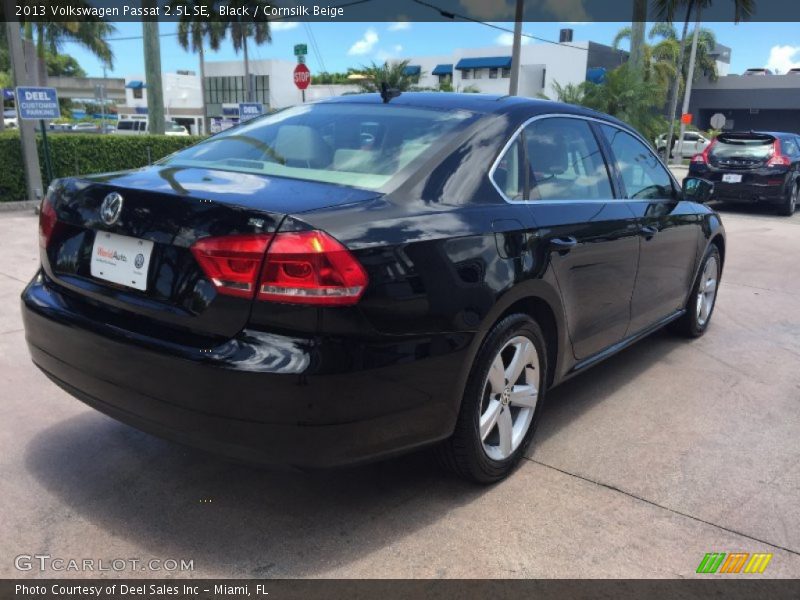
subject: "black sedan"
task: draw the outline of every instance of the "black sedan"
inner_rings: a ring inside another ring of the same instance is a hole
[[[713,199],[728,202],[765,204],[775,207],[780,215],[791,216],[795,211],[800,191],[800,136],[783,132],[728,132],[720,135],[701,153],[694,156],[690,162],[689,176],[708,180],[714,184]]]
[[[40,224],[41,269],[21,296],[27,340],[34,363],[59,386],[96,409],[145,431],[242,459],[305,468],[345,465],[435,444],[444,463],[466,478],[488,483],[506,476],[529,446],[547,390],[668,324],[690,337],[704,334],[711,318],[725,255],[725,235],[718,215],[703,204],[712,186],[701,179],[686,179],[683,191],[641,136],[616,119],[574,106],[523,98],[441,93],[405,93],[385,103],[379,95],[359,95],[299,106],[240,125],[142,170],[58,180],[43,201]]]

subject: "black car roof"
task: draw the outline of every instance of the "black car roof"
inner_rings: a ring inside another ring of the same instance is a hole
[[[531,116],[538,114],[555,113],[577,114],[605,119],[629,128],[630,127],[614,118],[596,111],[575,105],[542,99],[529,98],[529,97],[475,93],[437,92],[404,92],[390,100],[389,104],[396,105],[426,107],[440,109],[465,110],[480,113],[503,113],[524,107]],[[381,95],[374,93],[365,94],[352,94],[328,98],[319,102],[327,103],[382,104]]]

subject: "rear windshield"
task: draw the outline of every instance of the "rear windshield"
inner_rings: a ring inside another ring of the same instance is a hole
[[[772,155],[774,138],[768,137],[743,137],[739,138],[725,137],[720,136],[711,148],[710,155],[716,158],[735,158],[766,159]]]
[[[444,143],[458,130],[476,117],[473,113],[461,110],[440,110],[406,106],[321,103],[297,106],[249,122],[216,135],[206,141],[170,156],[162,164],[193,166],[288,177],[314,181],[335,183],[370,189],[380,189],[397,173],[416,158]]]

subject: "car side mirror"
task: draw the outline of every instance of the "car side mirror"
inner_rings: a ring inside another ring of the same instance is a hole
[[[682,194],[684,199],[700,203],[707,203],[711,198],[714,191],[714,183],[705,179],[693,177],[687,177],[683,180],[682,189]]]

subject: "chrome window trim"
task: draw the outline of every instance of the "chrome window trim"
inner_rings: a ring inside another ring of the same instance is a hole
[[[513,205],[524,204],[573,204],[577,203],[586,204],[590,203],[605,204],[612,202],[631,201],[645,201],[627,198],[591,199],[581,200],[577,199],[555,200],[512,200],[503,192],[494,180],[494,174],[502,158],[517,139],[523,130],[530,124],[536,121],[551,118],[569,118],[594,122],[615,128],[630,135],[642,143],[657,160],[666,171],[675,189],[679,190],[680,186],[670,170],[640,134],[603,119],[589,116],[566,113],[547,113],[533,116],[522,123],[514,132],[509,139],[503,146],[488,171],[488,176],[492,185],[505,202]],[[602,145],[598,142],[601,151],[606,159],[610,159]],[[613,173],[608,171],[609,183],[613,183]],[[665,200],[647,200],[650,201],[669,201]],[[607,172],[610,165],[606,165]]]

